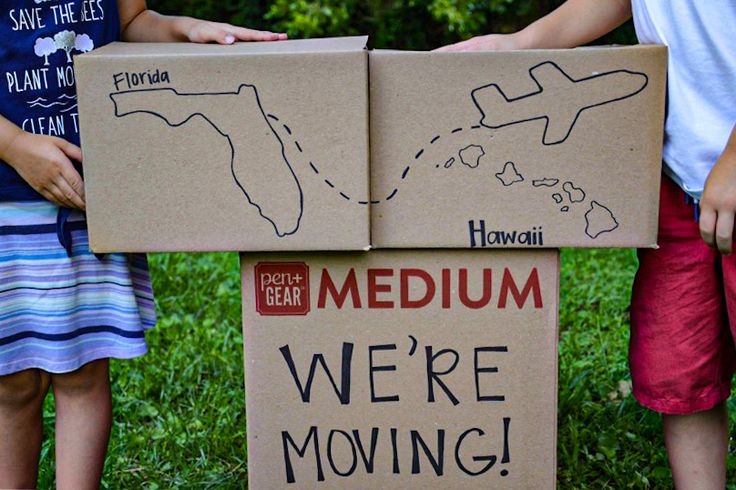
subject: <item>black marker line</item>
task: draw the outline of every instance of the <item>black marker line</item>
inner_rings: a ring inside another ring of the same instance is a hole
[[[397,193],[398,192],[398,188],[395,188],[387,198],[386,196],[386,199],[387,201],[392,199]]]
[[[424,150],[422,147],[415,155],[415,159],[419,159],[424,152]]]
[[[456,128],[451,131],[451,133],[454,133],[452,134],[463,131],[463,128],[461,127],[457,128]]]
[[[286,130],[289,135],[293,134],[292,133],[291,129],[285,124],[283,124],[283,128]]]
[[[349,201],[350,199],[351,201],[350,197],[343,192],[339,192],[340,195],[344,198]]]
[[[430,144],[434,144],[436,141],[440,139],[440,135],[438,135],[431,139]]]
[[[402,174],[401,178],[403,181],[406,177],[410,169],[410,166],[407,166],[404,170]]]
[[[243,83],[239,85],[237,91],[189,93],[182,93],[172,88],[161,88],[139,89],[115,92],[107,94],[114,106],[114,114],[118,119],[131,114],[149,114],[162,120],[171,127],[178,128],[198,116],[202,118],[218,133],[227,139],[230,150],[230,166],[231,174],[238,188],[242,191],[248,202],[258,210],[259,215],[271,224],[277,236],[282,237],[296,233],[299,228],[304,209],[304,197],[300,182],[293,168],[286,155],[285,147],[281,138],[268,119],[276,117],[268,114],[264,110],[256,85]],[[235,172],[235,146],[230,136],[221,130],[214,122],[201,112],[194,112],[178,122],[172,122],[164,115],[151,110],[141,109],[136,109],[125,112],[120,111],[114,96],[134,93],[155,92],[159,93],[172,92],[178,96],[187,97],[193,97],[205,95],[239,95],[244,87],[252,89],[259,110],[269,128],[280,145],[282,158],[294,180],[299,194],[299,214],[293,229],[283,232],[279,231],[277,224],[269,217],[265,215],[261,206],[251,199],[250,195],[238,179]]]
[[[643,91],[648,85],[649,78],[645,73],[632,71],[623,69],[610,71],[578,79],[573,79],[553,61],[546,61],[531,67],[528,71],[530,77],[538,87],[536,91],[514,98],[509,98],[498,84],[494,83],[475,88],[471,92],[471,96],[476,107],[481,112],[481,125],[493,129],[497,129],[516,124],[537,120],[545,120],[545,128],[541,143],[548,146],[563,143],[570,135],[581,113],[588,109],[623,100],[634,96]],[[544,88],[535,75],[534,71],[544,65],[550,65],[573,84],[589,81],[595,79],[620,73],[643,77],[644,83],[640,88],[626,95],[603,101],[580,108],[573,119],[567,132],[561,140],[548,142],[547,137],[550,121],[550,115],[546,114],[496,125],[491,125],[484,122],[487,116],[476,97],[476,92],[484,89],[493,88],[502,96],[507,103],[512,103],[520,100],[538,95],[544,92]]]
[[[310,160],[309,164],[314,172],[316,173],[314,174],[319,174],[319,172],[315,165]]]
[[[276,116],[272,114],[269,114],[266,116],[276,121],[279,121],[279,118]]]
[[[295,145],[299,152],[302,153],[303,151],[298,141],[295,140]]]
[[[329,181],[330,180],[324,179],[324,182],[330,186],[331,188],[335,188],[334,184]]]

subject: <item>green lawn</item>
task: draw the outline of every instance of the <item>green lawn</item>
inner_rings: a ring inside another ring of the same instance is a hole
[[[247,488],[247,473],[239,276],[237,254],[164,254],[150,256],[160,318],[158,327],[148,334],[150,354],[132,361],[113,361],[114,424],[102,488]],[[626,356],[628,337],[628,302],[636,261],[633,250],[567,250],[562,252],[558,454],[558,489],[672,488],[657,415],[640,408],[631,398]],[[49,439],[44,445],[40,489],[53,487],[53,443]],[[48,399],[45,414],[48,435],[52,435],[53,403]],[[736,481],[736,459],[729,458],[729,479]]]

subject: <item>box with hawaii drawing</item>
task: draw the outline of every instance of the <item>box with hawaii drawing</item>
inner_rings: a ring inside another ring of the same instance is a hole
[[[114,43],[75,58],[75,74],[79,88],[79,107],[91,247],[95,251],[325,250],[359,250],[369,247],[368,106],[366,37],[357,37],[260,43],[239,43],[228,47],[219,45]]]
[[[370,51],[372,244],[378,248],[407,247],[650,247],[656,244],[667,48],[660,46],[617,47],[472,53],[445,53]]]

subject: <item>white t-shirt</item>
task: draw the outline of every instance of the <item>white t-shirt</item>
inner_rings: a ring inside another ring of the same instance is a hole
[[[665,172],[689,194],[699,200],[709,172],[725,146],[736,122],[736,0],[632,0],[632,12],[638,40],[643,44],[663,44],[669,47],[667,110],[663,156],[665,163]]]

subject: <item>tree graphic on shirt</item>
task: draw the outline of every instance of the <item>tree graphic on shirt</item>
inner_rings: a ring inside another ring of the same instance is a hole
[[[37,39],[34,45],[34,53],[39,57],[44,57],[44,66],[49,66],[49,55],[53,54],[59,50],[65,51],[67,58],[67,62],[71,62],[71,52],[75,50],[82,53],[91,51],[94,47],[94,42],[90,36],[86,34],[81,34],[77,35],[74,31],[65,30],[56,34],[52,37],[42,37]]]
[[[65,30],[56,34],[53,38],[56,45],[58,49],[63,49],[66,53],[68,63],[72,61],[71,56],[71,51],[75,48],[76,34],[72,31]]]
[[[47,37],[43,37],[37,39],[34,46],[34,53],[40,57],[44,57],[44,66],[49,66],[48,56],[56,52],[58,48],[53,38]]]

